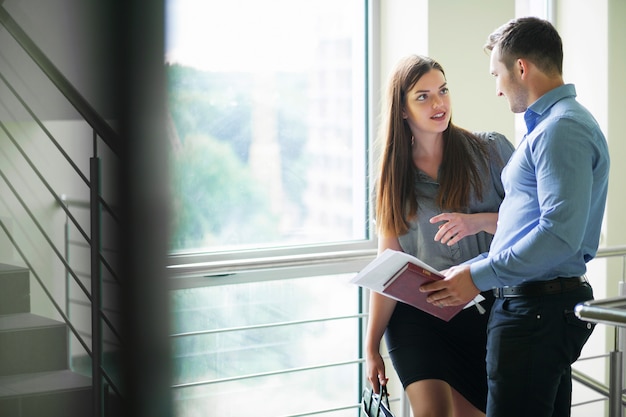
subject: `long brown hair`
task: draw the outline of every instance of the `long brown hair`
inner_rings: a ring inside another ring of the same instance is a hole
[[[416,170],[412,157],[412,134],[408,123],[402,116],[406,103],[406,95],[423,75],[434,69],[446,74],[440,64],[431,58],[417,55],[412,55],[402,59],[396,66],[388,83],[386,110],[384,114],[385,120],[380,138],[383,142],[376,194],[376,207],[377,229],[382,235],[399,236],[408,232],[410,220],[417,216],[418,204],[415,188],[415,178]],[[451,123],[443,133],[443,157],[438,180],[440,185],[436,201],[442,210],[463,211],[468,205],[472,191],[480,198],[482,197],[482,184],[480,176],[479,164],[486,168],[487,151],[484,143],[472,133]]]

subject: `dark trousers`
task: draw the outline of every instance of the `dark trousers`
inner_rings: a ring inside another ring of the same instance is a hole
[[[488,399],[487,406],[487,417],[569,417],[571,413],[571,364],[577,360],[584,345],[592,333],[594,325],[577,319],[573,311],[576,304],[593,299],[593,291],[587,283],[573,290],[552,295],[496,299],[492,309],[488,327],[487,350]]]

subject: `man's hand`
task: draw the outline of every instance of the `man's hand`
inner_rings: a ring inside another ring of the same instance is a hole
[[[445,278],[444,280],[437,281],[426,284],[420,287],[420,291],[425,292],[430,292],[427,301],[440,307],[466,304],[476,297],[481,291],[475,285],[471,277],[469,264],[451,267],[450,269],[443,271]]]

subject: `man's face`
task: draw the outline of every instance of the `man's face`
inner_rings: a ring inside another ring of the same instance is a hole
[[[496,84],[496,92],[497,96],[503,96],[507,98],[511,111],[515,113],[521,113],[527,110],[528,104],[528,93],[522,79],[522,73],[518,67],[519,61],[514,64],[511,71],[506,66],[500,59],[499,47],[497,45],[492,51],[490,61],[490,73],[494,76]]]

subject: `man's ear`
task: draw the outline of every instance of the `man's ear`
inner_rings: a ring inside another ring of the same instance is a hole
[[[528,75],[529,67],[529,63],[526,59],[520,58],[516,61],[515,69],[516,71],[519,75],[521,79],[526,79],[524,78]]]

